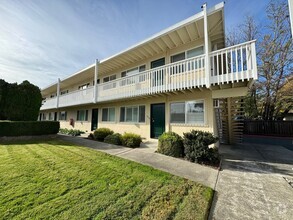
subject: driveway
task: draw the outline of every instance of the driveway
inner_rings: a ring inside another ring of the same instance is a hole
[[[228,146],[222,145],[219,150],[223,157],[222,166],[215,189],[216,191],[209,219],[288,219],[292,219],[293,213],[293,152],[286,147],[274,145],[266,145],[247,143],[242,145],[232,146]]]

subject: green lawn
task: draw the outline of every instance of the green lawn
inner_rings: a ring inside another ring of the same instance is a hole
[[[58,141],[49,141],[45,142],[36,142],[13,144],[0,144],[0,219],[124,219],[206,219],[213,194],[211,189],[201,185],[143,165],[89,149]]]

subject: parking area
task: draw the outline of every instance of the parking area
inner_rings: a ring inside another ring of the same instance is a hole
[[[293,213],[293,185],[289,183],[293,180],[293,152],[289,146],[266,144],[271,142],[266,142],[262,144],[251,142],[233,146],[224,145],[220,146],[220,152],[223,158],[221,171],[220,171],[215,189],[216,191],[210,216],[210,219],[292,219]]]

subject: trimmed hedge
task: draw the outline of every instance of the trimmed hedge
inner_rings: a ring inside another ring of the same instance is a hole
[[[182,137],[174,132],[165,132],[159,137],[158,142],[158,148],[157,152],[160,153],[164,154],[168,156],[179,157],[183,157],[184,151],[183,145],[183,141]]]
[[[118,133],[113,133],[115,134],[109,135],[104,139],[105,144],[106,143],[118,145],[122,145],[122,141],[121,138],[122,140],[122,135]]]
[[[7,136],[31,136],[40,135],[57,134],[59,130],[61,124],[57,121],[0,121],[0,137]]]
[[[99,141],[104,141],[104,140],[108,135],[112,135],[114,132],[114,131],[108,128],[99,128],[95,130],[94,133],[94,138]]]
[[[122,142],[123,146],[129,147],[132,148],[140,147],[140,142],[141,144],[142,140],[141,136],[133,133],[124,133],[122,136]]]

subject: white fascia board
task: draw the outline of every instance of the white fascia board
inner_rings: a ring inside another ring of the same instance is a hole
[[[111,56],[100,61],[100,65],[104,62],[108,61],[118,56],[128,52],[136,48],[165,35],[171,32],[191,23],[200,19],[203,19],[203,11],[200,12],[180,22],[173,25],[142,41],[122,51]],[[213,6],[207,10],[207,14],[210,15],[215,13],[221,10],[223,10],[224,6],[224,2],[222,2],[218,4]],[[93,64],[69,76],[65,78],[61,79],[61,82],[74,76],[78,74],[95,66],[95,62]],[[55,85],[58,83],[54,83],[42,89],[43,90],[50,88],[50,87]]]

